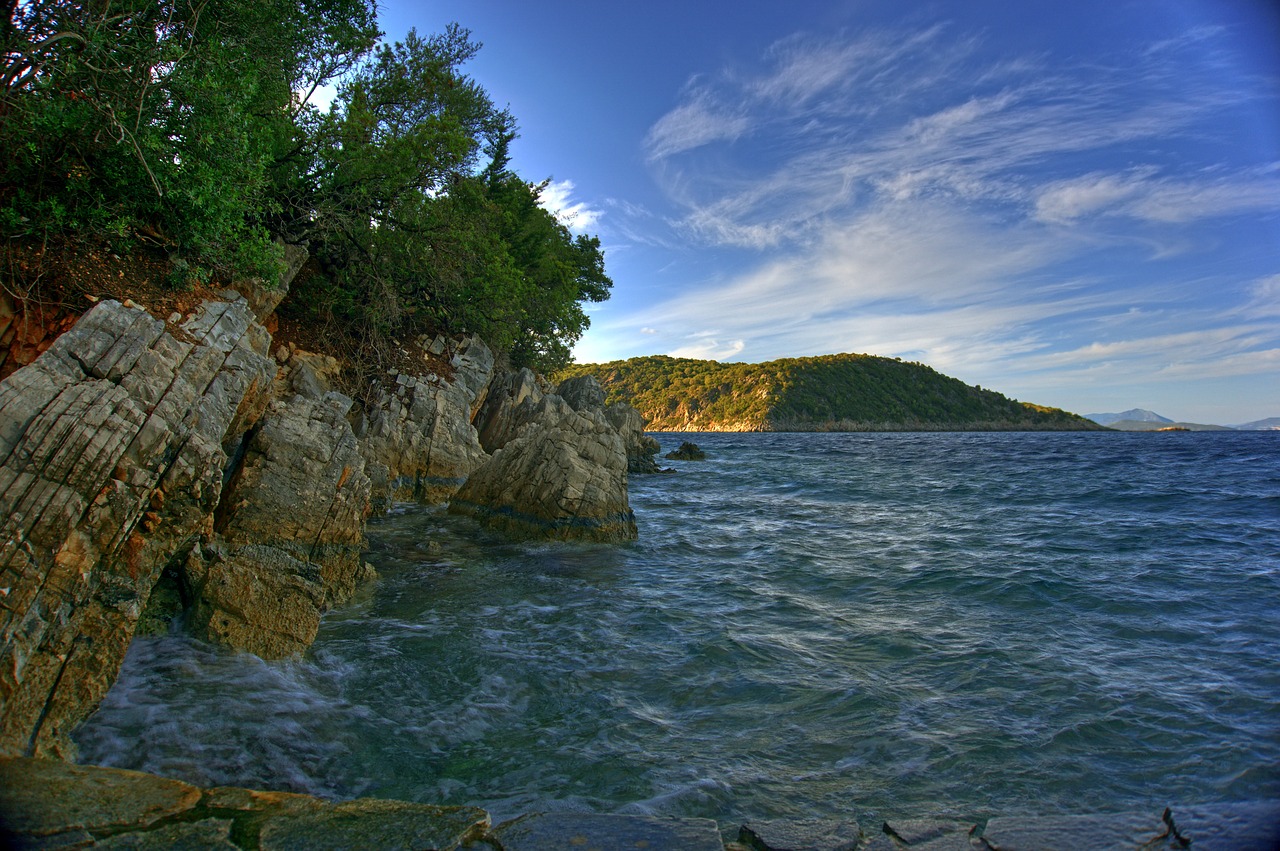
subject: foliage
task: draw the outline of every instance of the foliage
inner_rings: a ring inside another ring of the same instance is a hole
[[[182,256],[228,271],[272,274],[277,254],[263,220],[274,203],[268,174],[282,136],[289,136],[297,110],[293,94],[344,70],[371,42],[376,32],[369,0],[332,0],[303,4],[294,0],[121,0],[111,3],[29,0],[13,5],[3,30],[4,65],[0,75],[0,147],[12,153],[0,166],[0,225],[8,237],[74,235],[157,241]]]
[[[921,364],[860,354],[839,354],[755,364],[727,363],[656,356],[569,367],[557,376],[560,380],[576,375],[595,374],[612,401],[625,401],[635,406],[648,421],[648,428],[659,431],[801,431],[926,430],[1089,429],[1095,424],[1061,410],[1017,402],[993,391],[972,387]]]
[[[538,202],[545,184],[528,183],[509,168],[509,145],[516,136],[515,120],[460,70],[479,48],[459,25],[425,39],[412,30],[402,42],[379,45],[373,0],[115,0],[105,3],[64,0],[11,0],[3,26],[3,65],[0,69],[0,146],[9,153],[0,164],[0,232],[7,238],[89,237],[112,240],[122,250],[141,240],[166,247],[175,261],[169,284],[178,288],[219,274],[275,276],[281,240],[306,243],[324,271],[301,279],[292,298],[297,313],[329,322],[353,340],[436,332],[478,332],[516,364],[551,370],[568,362],[570,348],[588,324],[581,302],[605,300],[610,287],[598,239],[574,235]],[[325,82],[337,82],[337,98],[323,114],[307,100]]]

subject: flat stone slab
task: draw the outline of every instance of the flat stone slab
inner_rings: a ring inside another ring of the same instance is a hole
[[[222,819],[207,819],[197,822],[167,824],[147,831],[127,833],[100,840],[93,844],[93,848],[140,851],[171,851],[176,848],[185,851],[240,851],[240,847],[230,840],[232,821]]]
[[[360,799],[311,810],[274,814],[263,824],[259,840],[260,851],[347,851],[358,848],[414,851],[421,849],[452,851],[482,838],[490,825],[488,813],[475,807],[448,807],[375,799]]]
[[[976,827],[975,823],[933,818],[935,819],[896,819],[884,822],[879,835],[872,838],[862,851],[901,851],[906,848],[915,851],[975,851],[973,836]]]
[[[856,851],[861,841],[861,829],[855,820],[836,821],[830,820],[802,820],[788,821],[773,820],[748,822],[740,827],[737,842],[752,851]]]
[[[1052,816],[1000,817],[990,819],[981,837],[994,851],[1051,851],[1087,848],[1096,849],[1135,849],[1150,844],[1154,848],[1166,848],[1159,840],[1169,834],[1169,829],[1159,813],[1127,813],[1119,814]],[[1168,848],[1178,848],[1177,843]]]
[[[55,760],[17,758],[0,760],[0,826],[9,833],[33,836],[49,836],[77,831],[110,832],[144,828],[162,819],[189,811],[201,801],[201,790],[186,783],[139,772],[75,765]]]
[[[723,851],[724,847],[716,822],[708,819],[573,813],[545,813],[525,815],[500,825],[491,832],[504,851],[546,851],[550,849],[565,849],[569,851],[625,851],[633,848],[648,851]]]

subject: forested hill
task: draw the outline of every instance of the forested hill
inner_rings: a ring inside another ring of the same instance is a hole
[[[1013,400],[993,391],[964,384],[925,365],[863,354],[839,354],[750,364],[651,356],[599,364],[575,365],[560,373],[559,377],[594,373],[612,402],[626,401],[640,410],[652,431],[845,431],[882,430],[1096,430],[1102,427],[1072,413]]]

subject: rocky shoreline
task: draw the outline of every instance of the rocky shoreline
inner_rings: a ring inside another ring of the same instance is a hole
[[[1143,816],[1085,817],[1068,830],[1052,820],[973,823],[902,821],[864,832],[855,822],[750,824],[724,837],[712,820],[537,813],[495,827],[483,810],[375,800],[334,803],[287,793],[197,787],[135,772],[75,765],[71,731],[93,712],[114,681],[138,624],[166,624],[177,614],[195,636],[220,646],[280,659],[308,649],[325,611],[345,601],[376,574],[363,559],[366,520],[397,502],[441,503],[513,535],[620,542],[638,536],[627,493],[628,475],[659,471],[640,413],[626,405],[607,406],[595,378],[576,377],[554,387],[527,370],[504,370],[479,338],[423,340],[425,351],[450,369],[386,375],[359,404],[336,388],[334,359],[274,343],[266,325],[284,290],[248,285],[164,320],[129,302],[100,301],[41,355],[0,383],[0,818],[8,841],[18,847],[245,848],[465,847],[522,848],[861,848],[1168,847],[1239,847],[1259,813],[1198,808],[1171,820]]]
[[[1275,808],[1264,804],[1191,807],[1147,813],[994,818],[982,824],[944,818],[893,819],[863,826],[856,819],[749,822],[722,826],[710,819],[560,812],[527,814],[495,825],[483,809],[376,799],[330,802],[304,795],[229,787],[202,789],[182,782],[133,771],[74,765],[54,760],[0,758],[0,839],[13,848],[247,849],[262,851],[345,849],[493,849],[497,851],[547,851],[551,849],[644,849],[654,851],[1041,851],[1092,849],[1219,849],[1223,851],[1272,851],[1276,837],[1265,827]]]
[[[282,292],[247,289],[162,321],[135,304],[100,301],[34,361],[0,383],[0,673],[0,756],[74,756],[69,733],[93,711],[112,683],[139,621],[163,620],[178,612],[155,610],[164,601],[179,608],[187,628],[202,640],[272,659],[304,652],[314,639],[322,612],[345,601],[375,573],[363,560],[366,518],[400,500],[441,503],[520,536],[619,541],[638,535],[627,495],[627,472],[651,442],[634,410],[606,406],[595,380],[570,382],[568,401],[531,373],[503,371],[479,338],[430,341],[428,353],[448,359],[452,374],[392,374],[367,394],[373,402],[359,405],[330,384],[337,365],[330,358],[273,344],[264,324]]]

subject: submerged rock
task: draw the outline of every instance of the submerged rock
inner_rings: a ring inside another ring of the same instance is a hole
[[[675,450],[663,456],[670,460],[705,460],[707,456],[695,443],[685,441]]]

